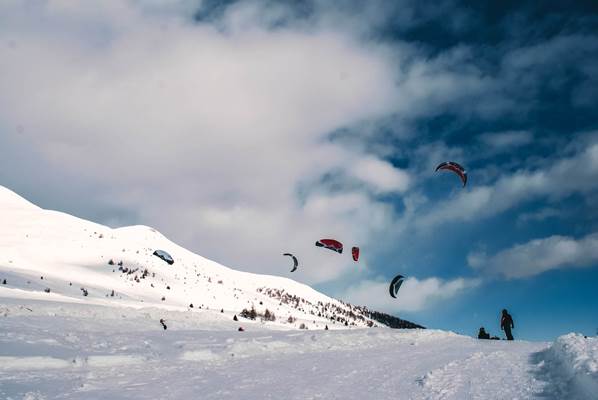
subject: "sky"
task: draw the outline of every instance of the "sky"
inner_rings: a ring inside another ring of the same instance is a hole
[[[235,269],[290,277],[333,296],[429,326],[475,336],[480,326],[498,336],[500,311],[506,307],[515,319],[515,338],[546,341],[571,330],[594,336],[598,329],[598,6],[593,1],[557,2],[507,1],[322,1],[210,0],[136,1],[7,0],[0,3],[0,183],[39,205],[115,227],[137,224],[153,226],[184,247]],[[469,180],[464,189],[455,174],[434,171],[437,164],[452,159],[467,168]],[[341,255],[313,246],[318,238],[338,238],[347,250]],[[407,277],[396,300],[388,296],[388,282],[398,273]],[[301,266],[291,276],[287,251],[297,255]],[[360,263],[353,263],[348,249],[355,244],[361,248]]]

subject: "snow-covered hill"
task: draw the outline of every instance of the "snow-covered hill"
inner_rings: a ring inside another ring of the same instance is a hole
[[[0,297],[31,299],[112,306],[145,307],[183,311],[197,314],[211,312],[214,318],[231,318],[245,309],[250,312],[253,307],[257,316],[255,320],[274,328],[295,328],[303,325],[309,329],[374,326],[380,324],[370,319],[368,310],[362,307],[355,307],[324,295],[305,285],[287,278],[241,272],[226,267],[195,254],[175,244],[150,227],[138,226],[114,229],[58,212],[41,209],[6,188],[0,187],[0,281]],[[170,265],[152,254],[156,250],[166,250],[174,259],[174,264]],[[281,256],[281,268],[289,261]]]

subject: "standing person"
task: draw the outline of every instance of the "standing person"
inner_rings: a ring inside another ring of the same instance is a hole
[[[507,340],[512,340],[514,339],[512,335],[511,329],[514,329],[514,324],[513,320],[511,316],[507,311],[508,310],[504,309],[502,310],[501,325],[501,329],[504,330]]]

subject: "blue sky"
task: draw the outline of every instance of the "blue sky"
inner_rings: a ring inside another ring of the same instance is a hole
[[[112,226],[139,224],[153,225],[175,241],[203,255],[242,270],[288,276],[281,252],[295,252],[302,265],[292,277],[333,295],[430,326],[474,335],[481,324],[497,335],[499,310],[507,307],[515,317],[515,336],[538,341],[571,331],[594,334],[598,328],[598,92],[598,6],[589,0],[560,4],[530,2],[312,1],[202,1],[109,2],[7,1],[0,5],[0,110],[0,182],[43,207],[57,209]],[[345,255],[326,254],[312,244],[325,236],[362,248],[362,262],[356,265]],[[470,180],[464,190],[450,173],[434,173],[434,166],[445,160],[455,160],[467,168]],[[396,301],[387,297],[387,282],[398,272],[408,277]]]

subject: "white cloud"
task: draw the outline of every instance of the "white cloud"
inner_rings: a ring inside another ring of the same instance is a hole
[[[164,5],[140,6],[132,1],[103,3],[49,2],[34,5],[17,2],[2,3],[2,14],[12,16],[10,23],[0,25],[0,119],[10,130],[19,147],[39,156],[21,159],[22,169],[51,171],[54,176],[74,175],[87,185],[94,186],[108,204],[133,210],[143,223],[153,225],[184,245],[237,268],[280,274],[280,252],[301,249],[303,267],[300,279],[313,283],[332,279],[340,273],[343,263],[351,263],[350,258],[331,258],[313,249],[313,242],[323,236],[337,237],[348,243],[364,243],[370,230],[380,230],[392,223],[393,209],[367,194],[407,190],[409,176],[381,159],[328,142],[327,135],[335,129],[386,114],[394,108],[399,92],[393,84],[396,72],[395,57],[385,46],[360,42],[347,33],[326,29],[264,29],[265,21],[248,7],[232,7],[218,28],[206,23],[194,24],[176,11],[188,6],[179,2],[167,13]],[[321,189],[298,196],[300,185],[314,181],[333,170],[362,181],[368,189],[331,194]]]
[[[553,269],[586,267],[598,264],[598,233],[594,233],[579,239],[557,235],[546,238],[533,240],[523,244],[516,245],[508,249],[501,251],[494,255],[489,256],[482,252],[475,252],[468,255],[468,263],[472,268],[494,274],[499,274],[509,278],[522,278],[537,275]]]
[[[497,150],[502,149],[525,145],[531,143],[533,139],[533,134],[528,131],[505,131],[507,132],[485,133],[479,136],[479,140],[485,144]]]
[[[341,297],[349,301],[354,304],[365,305],[372,309],[383,310],[390,312],[397,311],[408,311],[412,312],[419,311],[431,306],[438,301],[452,299],[467,290],[478,286],[482,282],[477,279],[471,279],[459,278],[447,281],[444,281],[438,278],[429,278],[422,280],[415,278],[409,278],[405,280],[400,289],[396,299],[389,296],[389,283],[381,280],[365,280],[343,292]]]
[[[505,175],[498,179],[493,185],[483,186],[475,186],[471,178],[469,185],[474,187],[462,191],[452,199],[448,199],[442,204],[434,208],[425,215],[420,216],[416,222],[417,227],[427,228],[451,221],[472,221],[495,215],[519,204],[537,198],[559,199],[572,193],[590,193],[598,188],[598,142],[588,142],[587,147],[566,158],[547,163],[544,168],[532,171],[518,171],[510,175]]]
[[[563,217],[564,211],[549,207],[546,207],[533,212],[524,213],[518,216],[517,223],[521,225],[532,221],[532,222],[543,221],[550,218],[554,218]]]
[[[356,162],[350,167],[352,175],[358,179],[369,185],[375,190],[381,192],[403,192],[407,190],[409,185],[409,175],[405,171],[395,168],[388,162],[372,157],[364,157]]]

